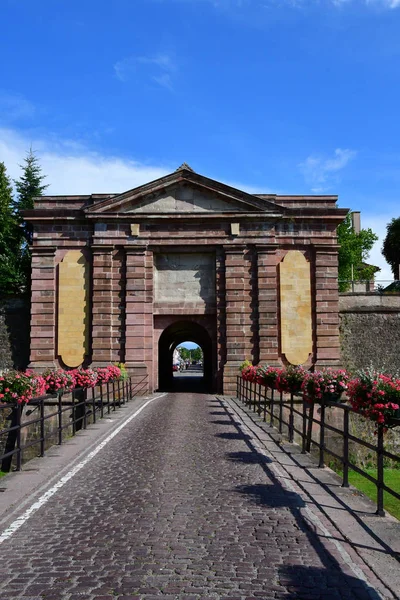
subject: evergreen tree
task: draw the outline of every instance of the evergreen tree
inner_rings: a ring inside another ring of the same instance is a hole
[[[387,233],[383,244],[382,253],[387,262],[391,267],[395,281],[396,280],[400,279],[399,271],[400,259],[400,217],[396,218],[393,218],[387,226]]]
[[[21,178],[15,182],[17,193],[17,199],[15,203],[15,210],[23,229],[26,240],[28,244],[32,244],[33,229],[31,224],[25,223],[21,213],[25,210],[29,210],[34,208],[34,198],[42,195],[44,191],[49,185],[42,184],[46,176],[42,174],[42,171],[37,158],[31,148],[27,154],[24,165],[20,165],[23,170]]]
[[[11,182],[7,174],[5,164],[0,161],[0,295],[3,296],[22,293],[25,288],[25,279],[21,253],[21,231],[13,211],[13,198]]]
[[[13,203],[12,188],[11,183],[6,171],[4,163],[0,162],[0,216],[1,214],[0,223],[0,254],[3,254],[9,242],[9,238],[15,224],[15,220],[13,218],[12,207]]]
[[[14,203],[14,209],[17,220],[21,228],[23,237],[19,249],[20,253],[19,260],[24,280],[24,288],[26,293],[30,294],[31,272],[31,253],[29,246],[33,240],[33,228],[32,224],[25,222],[23,217],[22,212],[26,210],[30,210],[34,208],[34,198],[42,195],[44,191],[48,186],[42,183],[46,176],[42,174],[42,171],[37,158],[31,148],[27,154],[24,165],[20,165],[23,171],[21,178],[14,181],[17,192],[17,197]]]
[[[373,276],[375,271],[375,267],[370,265],[365,265],[364,261],[367,260],[369,253],[378,237],[371,229],[361,229],[360,233],[355,233],[352,224],[351,213],[349,213],[343,223],[338,226],[337,231],[338,242],[340,246],[339,251],[339,291],[346,291],[350,286],[349,280],[370,280]]]

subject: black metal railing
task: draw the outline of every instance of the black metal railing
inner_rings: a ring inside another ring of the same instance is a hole
[[[343,293],[350,293],[373,294],[377,295],[384,294],[389,294],[400,293],[400,280],[397,279],[393,280],[382,280],[373,278],[369,280],[352,279],[348,280],[338,280],[339,290]]]
[[[28,403],[20,404],[0,404],[0,452],[1,470],[6,473],[13,468],[20,471],[29,449],[37,447],[36,455],[43,457],[47,448],[55,444],[61,445],[66,438],[73,436],[81,429],[86,429],[89,424],[95,423],[98,418],[103,418],[104,414],[109,414],[117,408],[144,393],[148,391],[148,377],[146,376],[138,381],[134,382],[132,377],[122,380],[118,380],[97,385],[93,388],[77,388],[67,393],[49,394],[39,397],[32,398]]]
[[[327,454],[341,465],[342,487],[349,487],[349,473],[350,469],[361,475],[375,485],[377,492],[376,501],[377,507],[376,514],[384,516],[384,491],[400,501],[400,494],[385,483],[385,461],[389,460],[396,464],[400,465],[400,457],[386,450],[384,446],[384,425],[377,425],[376,445],[371,443],[352,434],[351,419],[354,414],[363,419],[352,407],[344,403],[322,400],[316,412],[314,403],[310,404],[303,399],[302,394],[285,394],[256,383],[245,381],[239,376],[237,380],[237,398],[260,416],[264,421],[277,428],[279,432],[287,435],[289,442],[294,443],[297,434],[297,440],[300,444],[302,453],[317,452],[318,466],[324,468]],[[368,449],[376,458],[376,478],[358,466],[351,458],[350,447],[353,443]],[[341,415],[342,427],[338,427],[331,423],[327,422],[326,408],[333,408],[342,411]],[[327,434],[335,434],[335,442],[332,448],[327,442]]]

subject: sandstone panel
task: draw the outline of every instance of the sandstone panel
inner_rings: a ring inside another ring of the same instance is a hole
[[[281,313],[281,349],[288,362],[294,365],[304,364],[312,351],[311,283],[310,272],[310,266],[303,254],[299,251],[294,250],[287,253],[284,259],[280,264],[280,291]]]
[[[172,303],[193,303],[206,305],[215,302],[216,295],[215,290],[215,255],[211,253],[202,254],[198,253],[169,253],[155,255],[154,283],[155,297],[155,302]]]
[[[78,367],[84,360],[85,356],[88,352],[88,303],[89,275],[87,261],[80,250],[69,250],[59,265],[58,300],[58,353],[66,367]]]

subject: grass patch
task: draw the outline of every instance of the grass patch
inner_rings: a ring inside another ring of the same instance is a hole
[[[4,472],[0,470],[0,478],[8,474],[7,472]]]
[[[349,473],[349,483],[362,492],[376,503],[377,497],[377,486],[359,474],[350,470]],[[385,485],[393,489],[395,492],[400,493],[400,470],[396,469],[385,469],[384,476]],[[384,510],[400,520],[400,501],[393,497],[390,493],[384,492]],[[366,473],[376,478],[377,474],[376,469],[365,469]]]

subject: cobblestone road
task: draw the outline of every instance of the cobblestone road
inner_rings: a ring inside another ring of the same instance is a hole
[[[371,586],[361,581],[342,559],[335,546],[323,545],[300,515],[302,500],[297,494],[281,487],[269,465],[269,459],[257,453],[241,430],[236,427],[219,400],[212,396],[170,394],[153,402],[124,429],[83,469],[78,473],[0,547],[0,598],[10,600],[96,600],[207,599],[234,600],[287,599],[318,600],[380,598]]]

